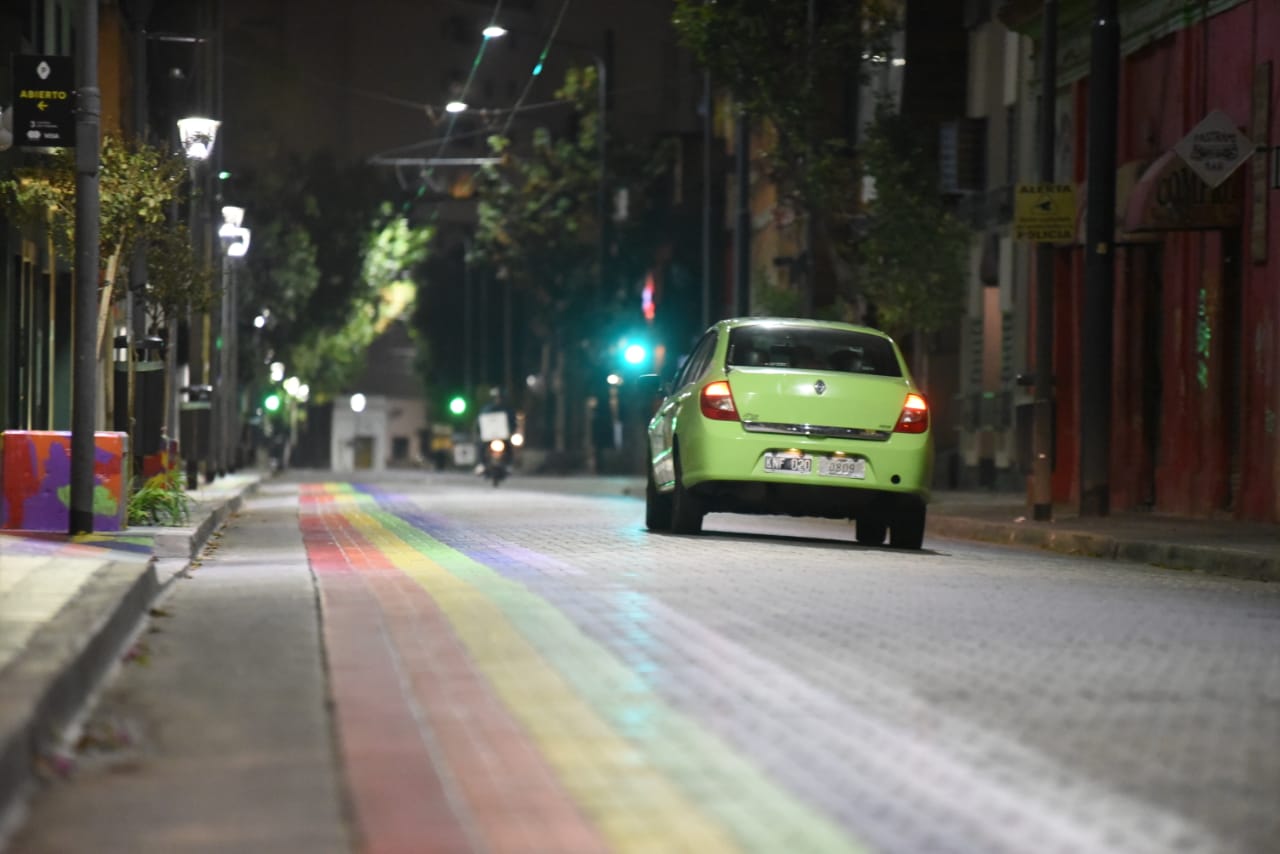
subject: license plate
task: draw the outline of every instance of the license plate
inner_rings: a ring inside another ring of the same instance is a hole
[[[826,476],[843,477],[857,479],[865,479],[865,460],[861,458],[841,457],[824,457],[819,459],[819,474]]]
[[[780,472],[800,474],[809,474],[812,470],[813,457],[806,455],[767,453],[764,456],[764,468],[766,472]]]

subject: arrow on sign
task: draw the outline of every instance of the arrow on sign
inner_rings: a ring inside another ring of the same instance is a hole
[[[36,105],[39,110],[44,111],[47,107],[47,103],[41,99]]]
[[[1036,206],[1041,210],[1047,212],[1051,211],[1053,207],[1053,202],[1051,198],[1045,198],[1038,202]]]

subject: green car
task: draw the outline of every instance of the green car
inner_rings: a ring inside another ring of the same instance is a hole
[[[650,451],[646,497],[646,525],[652,531],[699,534],[706,512],[809,516],[856,520],[856,540],[863,543],[914,549],[922,547],[934,455],[928,407],[893,340],[879,330],[843,323],[796,319],[744,318],[719,321],[704,334],[669,384],[660,389],[664,399],[647,426]],[[644,383],[658,392],[659,378],[648,374]]]

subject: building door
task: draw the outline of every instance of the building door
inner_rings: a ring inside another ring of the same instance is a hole
[[[373,468],[374,444],[374,436],[357,435],[354,439],[354,461],[353,465],[356,470],[367,470]]]

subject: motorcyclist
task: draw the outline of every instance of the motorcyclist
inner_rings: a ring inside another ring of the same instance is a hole
[[[500,458],[494,461],[509,468],[513,454],[511,438],[516,428],[516,415],[507,405],[501,388],[496,386],[490,389],[488,402],[482,407],[479,414],[483,425],[480,434],[480,440],[477,447],[477,458],[479,462],[476,473],[483,474],[489,458],[489,443],[494,439],[503,439],[504,447]],[[505,430],[484,427],[493,423],[493,419],[484,419],[485,415],[501,412],[506,414]]]

